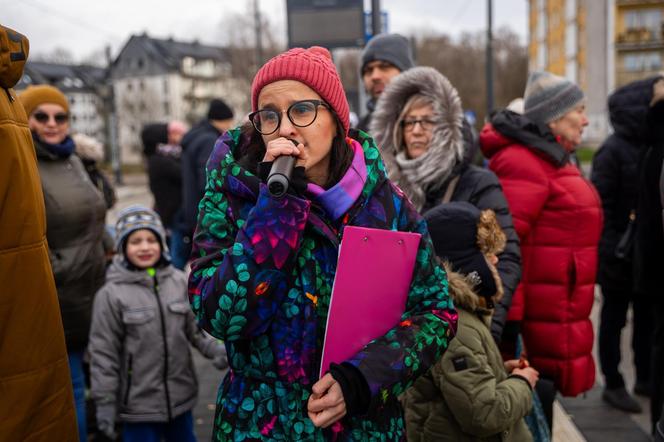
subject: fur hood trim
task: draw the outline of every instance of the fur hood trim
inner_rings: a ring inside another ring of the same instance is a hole
[[[451,175],[455,165],[463,160],[466,148],[464,143],[462,129],[464,117],[461,100],[457,91],[445,76],[432,67],[416,67],[400,74],[391,81],[385,91],[381,94],[372,117],[370,132],[375,138],[378,145],[390,178],[406,193],[419,210],[424,204],[427,191],[434,190],[442,187]],[[406,177],[398,163],[396,158],[399,153],[405,150],[405,145],[394,145],[393,134],[400,114],[405,104],[411,96],[418,93],[432,98],[434,102],[434,113],[437,123],[433,130],[433,136],[430,149],[416,161],[420,162],[417,167],[430,169],[419,173],[419,182],[412,182]]]
[[[452,299],[455,306],[464,310],[481,315],[491,316],[493,310],[485,307],[482,299],[477,295],[473,289],[473,282],[471,278],[465,275],[459,273],[452,270],[450,264],[444,261],[443,265],[448,277],[449,294]]]
[[[84,159],[99,162],[103,160],[104,154],[103,144],[94,138],[81,133],[77,133],[72,136],[76,147],[75,150],[78,156]]]

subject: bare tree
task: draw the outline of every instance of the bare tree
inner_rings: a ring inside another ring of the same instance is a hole
[[[46,53],[42,52],[38,52],[33,55],[29,58],[33,61],[37,61],[53,63],[66,64],[74,64],[75,61],[73,53],[69,50],[65,48],[60,47],[56,47],[50,52]]]
[[[459,92],[464,108],[476,112],[479,125],[484,121],[486,108],[485,55],[486,38],[484,32],[463,33],[457,42],[446,35],[432,35],[421,37],[417,43],[417,52],[418,64],[434,67],[446,76]],[[527,49],[520,43],[518,35],[508,28],[500,28],[494,35],[494,82],[495,104],[497,108],[505,107],[512,99],[522,96],[527,78]]]
[[[236,80],[238,87],[243,90],[247,100],[244,107],[248,107],[251,84],[258,69],[256,62],[256,41],[254,29],[255,24],[253,12],[249,6],[247,12],[227,15],[219,27],[223,32],[223,38],[227,40],[227,48],[232,68],[232,77]],[[267,17],[263,14],[261,18],[262,54],[264,62],[284,50],[283,46],[279,44],[273,26]]]

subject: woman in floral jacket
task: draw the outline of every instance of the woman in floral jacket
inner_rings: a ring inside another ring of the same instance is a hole
[[[434,254],[425,223],[404,195],[388,180],[375,143],[365,133],[349,138],[349,107],[328,50],[314,46],[306,50],[297,48],[276,56],[258,71],[252,86],[252,124],[228,132],[218,141],[207,165],[207,190],[201,202],[189,288],[191,303],[202,328],[226,342],[231,369],[219,389],[213,440],[400,440],[405,437],[402,413],[397,397],[438,359],[454,334],[457,316],[448,297],[445,272],[434,262]],[[422,238],[403,320],[381,337],[367,344],[360,352],[318,379],[322,345],[340,241],[346,225],[422,233]],[[264,182],[273,161],[282,154],[297,158],[288,193],[281,198],[271,196]]]

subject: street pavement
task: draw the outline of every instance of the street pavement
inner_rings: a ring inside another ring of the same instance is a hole
[[[611,408],[601,400],[603,380],[599,368],[596,343],[594,349],[597,366],[597,384],[593,390],[576,398],[558,398],[554,407],[554,442],[575,442],[579,441],[600,442],[634,442],[649,441],[649,403],[647,399],[637,396],[644,411],[639,414],[629,415]],[[211,437],[217,388],[227,371],[220,372],[210,362],[193,349],[194,360],[199,379],[199,400],[194,410],[195,430],[199,441],[209,441]],[[147,179],[145,175],[125,175],[123,185],[116,188],[118,201],[107,217],[107,223],[113,225],[120,210],[132,204],[152,205],[153,200],[147,186]],[[635,376],[632,362],[632,354],[630,346],[631,336],[631,315],[622,337],[622,361],[620,366],[628,388],[632,388]],[[601,302],[601,296],[598,289],[595,296],[595,301],[591,317],[595,330],[595,339],[597,342],[597,327]]]

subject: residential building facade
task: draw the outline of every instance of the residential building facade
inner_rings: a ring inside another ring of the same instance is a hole
[[[106,78],[106,69],[92,66],[27,61],[23,76],[16,87],[19,92],[31,85],[44,84],[50,84],[60,89],[68,98],[70,105],[70,125],[72,133],[83,133],[97,139],[105,145],[107,140],[106,121],[106,115],[104,101]]]
[[[180,42],[169,39],[158,39],[142,34],[131,37],[111,66],[110,74],[117,117],[118,138],[122,164],[140,164],[142,148],[140,134],[143,124],[179,120],[192,124],[205,116],[210,99],[221,98],[234,108],[236,115],[241,115],[246,111],[248,95],[232,77],[230,59],[225,49],[196,42]]]
[[[530,68],[547,70],[575,81],[584,89],[588,98],[587,106],[590,123],[585,139],[588,144],[597,145],[607,136],[610,130],[607,107],[607,97],[615,89],[630,82],[658,74],[664,70],[664,0],[528,0],[530,8],[529,19],[529,48]]]
[[[587,97],[586,103],[589,125],[584,135],[584,143],[595,146],[602,142],[609,132],[609,124],[606,99],[613,87],[612,81],[613,11],[613,0],[529,0],[529,69],[534,70],[546,70],[574,81],[583,89]]]
[[[616,86],[623,85],[632,81],[648,77],[656,74],[663,70],[664,48],[664,1],[650,0],[615,0],[615,74]]]

